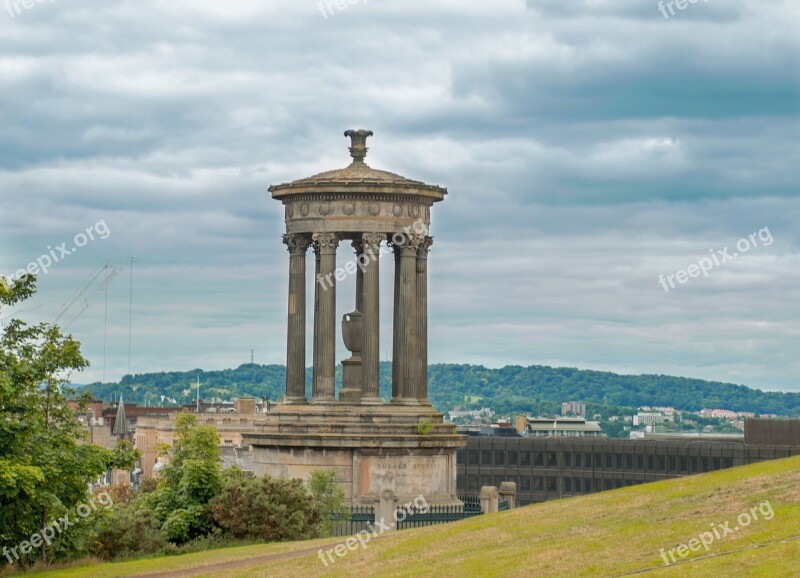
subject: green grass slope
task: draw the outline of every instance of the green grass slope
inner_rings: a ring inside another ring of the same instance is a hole
[[[800,576],[800,456],[701,475],[540,504],[444,525],[385,534],[324,566],[316,552],[342,542],[338,539],[228,549],[177,557],[70,568],[36,576],[93,577],[145,576],[288,577],[340,576],[345,577],[391,576],[494,577],[569,576]],[[713,540],[707,550],[691,551],[677,563],[666,566],[661,554],[704,534]]]

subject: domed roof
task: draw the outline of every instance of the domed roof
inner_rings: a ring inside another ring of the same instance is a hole
[[[319,192],[347,190],[351,192],[361,187],[371,191],[376,188],[400,192],[398,189],[411,194],[422,194],[426,196],[443,196],[447,192],[445,188],[415,180],[408,179],[397,174],[372,168],[364,162],[367,151],[366,138],[373,135],[373,131],[361,129],[345,131],[344,135],[351,138],[351,146],[349,150],[353,160],[348,167],[324,172],[308,177],[282,184],[270,186],[269,190],[274,198],[305,192]]]

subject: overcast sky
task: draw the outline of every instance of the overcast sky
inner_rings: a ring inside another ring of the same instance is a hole
[[[283,208],[269,197],[267,186],[348,165],[346,128],[371,128],[369,165],[449,188],[449,195],[434,209],[430,269],[430,361],[506,365],[546,364],[632,373],[661,373],[741,383],[760,388],[800,391],[800,4],[794,0],[708,0],[661,12],[655,0],[364,0],[321,7],[315,0],[120,0],[54,0],[25,6],[6,3],[0,17],[0,272],[7,277],[63,244],[70,253],[39,277],[40,295],[11,312],[30,322],[58,320],[78,338],[93,366],[75,381],[94,381],[104,376],[113,381],[128,372],[130,256],[134,255],[131,365],[134,372],[228,368],[247,362],[284,363],[289,253],[281,243]],[[382,268],[382,357],[391,352],[391,256]],[[107,328],[104,290],[91,276],[108,261],[120,271],[108,284]],[[338,316],[353,309],[353,279],[338,291]],[[77,249],[75,236],[91,226],[95,239]],[[692,266],[713,259],[707,277]],[[339,265],[347,260],[350,248],[341,246]],[[347,357],[339,337],[337,360]]]

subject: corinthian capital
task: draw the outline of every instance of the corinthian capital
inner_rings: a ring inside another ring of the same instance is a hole
[[[315,244],[315,248],[319,251],[320,254],[335,254],[338,243],[337,236],[333,233],[315,233],[312,238]]]
[[[418,257],[427,258],[428,252],[433,242],[433,238],[429,236],[423,237],[418,249]]]
[[[386,234],[370,233],[364,233],[362,236],[362,243],[364,252],[371,253],[379,250],[380,245],[386,238]]]
[[[308,248],[311,243],[311,239],[307,235],[299,234],[285,234],[283,237],[283,241],[286,245],[291,255],[296,256],[301,256],[305,255]]]

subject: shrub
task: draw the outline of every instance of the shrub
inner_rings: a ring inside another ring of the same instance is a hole
[[[144,505],[142,500],[136,500],[127,505],[117,505],[105,515],[99,523],[96,546],[93,553],[99,557],[106,560],[130,558],[138,555],[156,553],[164,550],[168,544],[167,538],[160,528],[158,522],[151,513]]]
[[[281,480],[266,476],[262,478],[248,478],[241,475],[234,475],[228,477],[219,496],[210,501],[214,520],[223,530],[225,534],[238,539],[252,539],[269,542],[307,539],[317,536],[320,522],[320,512],[301,480]]]

